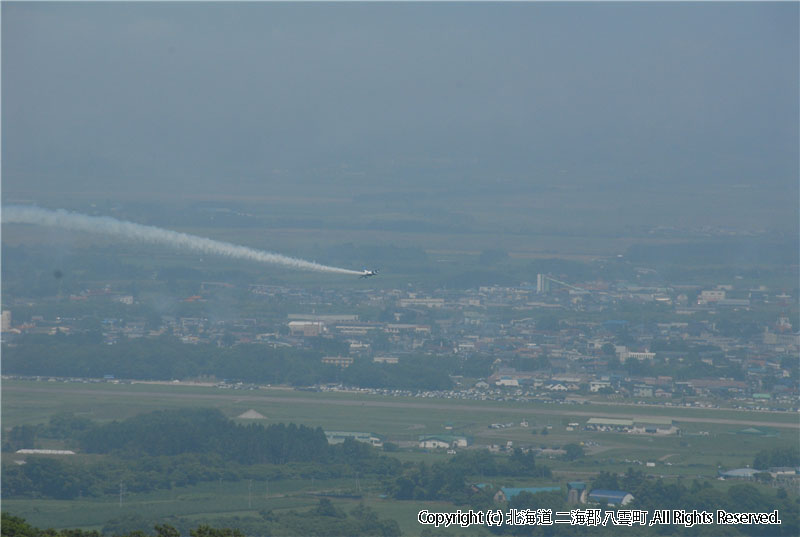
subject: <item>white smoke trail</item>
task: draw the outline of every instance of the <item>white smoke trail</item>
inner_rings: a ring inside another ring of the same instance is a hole
[[[115,219],[110,217],[95,217],[67,211],[62,209],[53,211],[30,206],[7,206],[2,209],[2,223],[31,224],[109,235],[131,240],[163,245],[208,254],[212,254],[311,271],[358,275],[362,272],[324,265],[278,254],[211,239]]]

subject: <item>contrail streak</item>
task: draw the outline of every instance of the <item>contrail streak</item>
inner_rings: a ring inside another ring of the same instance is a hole
[[[2,223],[30,224],[54,227],[71,230],[103,234],[143,242],[168,246],[208,254],[212,254],[311,271],[345,274],[360,275],[359,271],[330,266],[225,242],[164,229],[115,219],[110,217],[95,217],[67,211],[62,209],[53,211],[29,206],[7,206],[2,209]]]

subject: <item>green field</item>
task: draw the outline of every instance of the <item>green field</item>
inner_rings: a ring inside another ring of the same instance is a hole
[[[302,508],[315,504],[316,500],[310,495],[312,484],[308,482],[284,480],[270,483],[252,483],[252,489],[248,480],[229,483],[208,482],[189,487],[181,487],[168,491],[125,495],[121,503],[117,497],[67,501],[51,500],[3,500],[4,509],[23,517],[42,527],[92,527],[98,530],[110,519],[133,515],[149,517],[186,516],[201,514],[209,516],[227,515],[231,516],[247,513],[257,516],[259,509],[273,509]],[[354,486],[341,480],[317,480],[312,490],[336,489],[346,485]]]
[[[707,425],[718,424],[741,428],[754,425],[790,430],[800,429],[800,419],[793,413],[700,408],[664,407],[594,403],[583,405],[569,404],[529,403],[395,397],[346,392],[319,392],[299,391],[279,387],[241,390],[182,384],[160,383],[113,384],[109,382],[93,383],[42,379],[37,381],[3,380],[3,416],[9,425],[44,422],[55,410],[89,413],[91,418],[102,421],[123,418],[156,409],[204,406],[220,408],[231,417],[250,408],[257,410],[267,417],[267,422],[284,422],[288,420],[332,428],[331,422],[343,424],[368,423],[386,430],[373,432],[392,433],[407,430],[407,424],[435,425],[439,418],[453,423],[456,427],[526,419],[532,423],[550,425],[572,421],[581,422],[591,416],[628,417],[671,417],[682,426],[689,424]],[[402,424],[405,418],[414,419]]]
[[[567,443],[593,441],[600,445],[587,448],[594,459],[637,459],[643,462],[657,460],[667,454],[684,464],[707,462],[706,455],[726,466],[735,466],[751,460],[754,453],[767,446],[789,442],[797,436],[798,420],[796,414],[786,413],[612,405],[567,405],[508,403],[390,397],[340,392],[318,393],[277,388],[250,390],[163,384],[131,384],[4,381],[2,397],[4,426],[7,430],[15,425],[45,423],[54,413],[70,411],[100,422],[124,419],[140,413],[163,409],[204,406],[218,408],[231,419],[252,408],[265,416],[264,424],[292,422],[325,429],[376,433],[393,442],[414,443],[419,435],[449,432],[469,436],[476,445],[505,445],[509,440],[517,447],[559,446]],[[648,435],[600,433],[565,429],[570,422],[584,423],[591,416],[631,417],[671,416],[688,436],[653,437]],[[734,434],[753,424],[773,434],[765,437]],[[490,423],[514,423],[512,428],[488,429]],[[538,434],[544,426],[549,428],[547,435]],[[709,436],[692,436],[700,431],[707,432]],[[527,428],[518,425],[523,420],[530,422]],[[447,423],[452,424],[453,431],[444,430]]]

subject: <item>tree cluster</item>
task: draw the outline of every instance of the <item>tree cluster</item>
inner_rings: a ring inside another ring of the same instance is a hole
[[[482,503],[481,494],[467,485],[470,481],[487,477],[495,477],[508,475],[530,477],[551,477],[550,468],[536,465],[533,453],[516,449],[509,457],[491,455],[487,450],[462,451],[447,461],[428,464],[422,462],[414,464],[409,462],[403,467],[402,472],[388,483],[387,494],[394,498],[402,500],[444,500],[456,503]]]
[[[795,467],[800,466],[800,447],[796,444],[783,447],[777,447],[767,450],[762,450],[754,457],[753,468],[764,470],[769,468],[778,467]]]
[[[114,345],[106,345],[89,334],[72,335],[28,336],[20,339],[16,344],[3,346],[4,373],[20,375],[101,378],[107,375],[128,379],[168,380],[200,376],[259,383],[305,386],[323,383],[343,383],[360,387],[429,390],[447,389],[453,386],[448,373],[457,374],[464,364],[452,360],[443,362],[422,357],[408,357],[395,364],[376,364],[369,360],[356,360],[352,366],[343,370],[336,366],[320,363],[323,355],[341,351],[333,341],[320,338],[312,342],[313,350],[257,345],[238,345],[222,349],[214,345],[187,345],[170,336],[123,340]]]
[[[293,424],[241,425],[227,419],[216,409],[185,409],[154,412],[133,417],[123,421],[97,425],[69,414],[54,416],[48,425],[40,427],[43,435],[58,438],[78,447],[81,452],[110,455],[88,461],[82,457],[75,460],[29,455],[25,465],[3,464],[3,497],[71,499],[80,496],[96,496],[113,493],[120,482],[125,482],[129,492],[140,492],[190,485],[206,481],[252,478],[273,480],[294,477],[337,477],[353,475],[356,469],[364,474],[393,475],[400,469],[400,461],[382,455],[371,446],[349,439],[339,445],[329,445],[323,431]]]

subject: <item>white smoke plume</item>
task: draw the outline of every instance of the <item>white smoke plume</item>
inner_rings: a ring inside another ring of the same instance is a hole
[[[164,229],[115,219],[110,217],[95,217],[67,211],[62,209],[53,211],[31,206],[7,206],[2,209],[2,223],[31,224],[108,235],[135,241],[157,244],[207,254],[211,254],[310,271],[358,275],[362,272],[330,266],[225,242]]]

